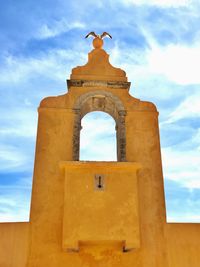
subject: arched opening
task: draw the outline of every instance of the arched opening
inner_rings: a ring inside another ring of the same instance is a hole
[[[87,114],[83,117],[81,121],[80,144],[80,160],[108,161],[117,161],[117,155],[116,132],[116,123],[114,119],[108,114],[104,112],[94,111],[96,112],[91,112]]]
[[[73,145],[73,160],[79,160],[80,150],[80,139],[81,121],[83,117],[87,114],[91,112],[98,111],[105,112],[111,116],[115,120],[116,124],[117,160],[118,161],[126,161],[126,142],[125,125],[125,121],[126,111],[124,108],[123,104],[119,98],[111,93],[103,90],[96,91],[88,92],[79,97],[76,102],[74,106],[74,122]]]

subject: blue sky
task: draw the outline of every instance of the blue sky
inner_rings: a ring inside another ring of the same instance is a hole
[[[1,48],[0,59],[0,221],[27,221],[29,217],[29,212],[37,121],[37,108],[41,99],[46,96],[66,93],[66,80],[69,76],[72,68],[76,66],[85,64],[87,60],[87,54],[91,49],[91,40],[83,38],[90,30],[99,33],[106,31],[113,35],[113,40],[105,39],[105,49],[110,55],[110,63],[125,70],[129,79],[132,83],[130,92],[134,97],[153,102],[157,105],[159,111],[160,129],[168,221],[199,222],[200,218],[200,87],[200,2],[189,0],[135,0],[63,1],[6,0],[1,2],[0,19],[0,44]],[[104,159],[114,159],[115,143],[111,142],[114,134],[112,119],[102,114],[92,113],[84,118],[83,125],[81,158],[94,157]],[[103,139],[106,143],[106,149],[102,155],[96,155],[97,151],[89,149],[89,145],[97,142],[101,145]],[[105,128],[104,132],[94,131],[96,119]],[[89,135],[85,132],[85,128],[89,129]]]

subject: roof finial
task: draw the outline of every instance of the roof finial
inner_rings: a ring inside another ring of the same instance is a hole
[[[103,39],[106,35],[107,36],[111,38],[113,37],[109,34],[110,33],[104,32],[100,35],[95,33],[96,32],[91,32],[89,33],[84,37],[87,38],[90,36],[91,36],[95,37],[93,41],[93,45],[95,49],[101,49],[103,46]]]

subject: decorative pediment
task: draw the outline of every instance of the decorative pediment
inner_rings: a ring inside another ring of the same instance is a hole
[[[83,66],[79,66],[72,69],[72,72],[70,78],[72,80],[93,80],[114,81],[122,81],[127,82],[126,72],[119,68],[114,67],[110,64],[109,60],[109,56],[104,49],[94,48],[88,55],[88,62]]]

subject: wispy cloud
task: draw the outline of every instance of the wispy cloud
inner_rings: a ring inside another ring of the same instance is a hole
[[[15,176],[18,178],[17,182],[13,175],[6,174],[6,184],[4,185],[0,185],[0,222],[8,222],[25,221],[29,221],[30,207],[31,189],[31,185],[32,177],[26,176],[25,175],[17,172]]]
[[[39,29],[35,36],[35,37],[40,39],[51,38],[57,36],[70,30],[77,29],[75,28],[83,29],[85,28],[85,24],[81,22],[78,21],[70,22],[63,18],[61,20],[57,20],[52,23],[48,25],[47,24],[43,24]]]
[[[1,187],[0,188],[0,222],[12,222],[29,221],[30,207],[30,193],[31,193],[30,189],[28,190],[16,189],[8,188],[10,189],[5,192],[6,190]]]
[[[200,78],[198,70],[198,67],[200,59],[200,44],[195,45],[188,47],[180,45],[169,45],[163,48],[159,47],[152,47],[148,55],[148,63],[150,71],[153,73],[165,75],[168,79],[175,82],[179,84],[200,84]],[[193,69],[191,70],[191,65]]]
[[[178,7],[187,6],[193,2],[190,0],[175,0],[177,1],[169,0],[161,0],[163,1],[157,0],[152,0],[150,1],[146,0],[124,0],[122,1],[128,4],[142,5],[153,6],[157,6],[165,8],[174,7]]]
[[[165,192],[166,196],[167,214],[167,221],[170,222],[199,222],[200,216],[199,217],[200,202],[199,198],[200,190],[199,188],[193,188],[193,189],[185,187],[174,181],[169,180],[165,180]]]
[[[15,137],[19,137],[30,138],[34,140],[35,140],[36,133],[37,119],[37,115],[36,110],[33,110],[30,103],[27,104],[25,100],[25,105],[23,108],[15,107],[11,108],[8,113],[7,111],[1,119],[0,137],[3,138],[10,137],[8,136]],[[3,114],[2,108],[1,107],[0,112],[2,111]]]
[[[172,223],[179,223],[177,222],[181,223],[183,222],[186,223],[199,223],[200,219],[200,215],[196,214],[196,216],[193,212],[194,208],[193,210],[194,205],[196,205],[196,203],[194,203],[191,208],[191,211],[190,212],[186,212],[182,211],[183,212],[179,214],[177,208],[174,212],[173,211],[171,215],[167,215],[167,222]]]
[[[199,158],[200,151],[198,146],[196,149],[185,151],[176,149],[176,147],[168,147],[170,148],[166,148],[162,149],[162,157],[164,169],[164,172],[165,178],[171,180],[175,181],[188,188],[200,188],[200,181],[199,177],[200,173],[200,156]]]
[[[182,119],[189,118],[197,118],[199,121],[200,117],[200,92],[198,91],[193,94],[186,97],[169,115],[169,117],[164,124],[167,123],[172,123]]]
[[[36,110],[33,111],[28,105],[28,108],[25,107],[21,108],[11,107],[0,119],[1,124],[0,133],[0,172],[5,171],[9,172],[12,170],[13,172],[22,169],[32,169],[34,149],[34,146],[36,135],[37,115]],[[0,110],[3,115],[2,107]]]
[[[31,155],[27,155],[17,146],[8,145],[4,145],[0,144],[0,159],[1,163],[0,167],[0,171],[8,171],[13,170],[11,171],[17,170],[20,168],[26,169],[27,168],[27,164],[31,163],[30,162]]]
[[[6,83],[10,83],[14,84],[25,81],[32,78],[42,76],[54,80],[58,81],[63,80],[67,77],[66,72],[66,68],[70,62],[75,60],[76,56],[80,58],[82,57],[82,60],[86,58],[86,55],[77,51],[75,52],[68,50],[57,49],[51,50],[49,52],[42,54],[38,57],[20,57],[22,56],[17,57],[12,55],[8,55],[4,58],[4,62],[0,68],[0,82],[2,85]],[[69,77],[69,72],[68,75]]]

